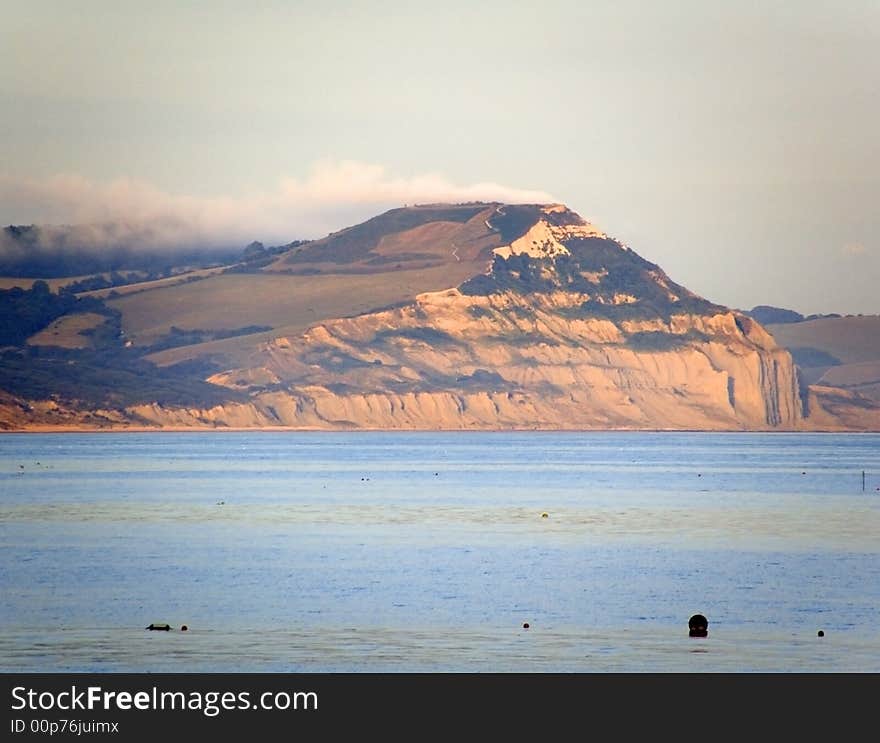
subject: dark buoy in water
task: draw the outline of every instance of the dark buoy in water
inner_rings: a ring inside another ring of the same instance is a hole
[[[186,625],[182,625],[180,629],[182,630],[180,631],[188,631],[188,626]]]
[[[158,631],[170,631],[171,628],[169,624],[160,624],[152,623],[146,627],[147,630]]]
[[[694,614],[689,620],[688,624],[690,637],[706,637],[708,634],[708,621],[704,615],[700,614]]]
[[[819,630],[817,634],[818,637],[824,637],[825,634],[823,630]]]
[[[530,625],[528,622],[526,622],[522,625],[524,629],[529,629]]]

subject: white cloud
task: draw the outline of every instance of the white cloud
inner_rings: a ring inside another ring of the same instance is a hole
[[[383,166],[354,161],[326,161],[315,164],[306,178],[283,177],[273,190],[253,192],[240,196],[201,197],[169,193],[146,182],[125,177],[104,184],[73,175],[62,175],[40,180],[22,180],[0,175],[0,200],[7,223],[20,224],[33,222],[46,225],[89,225],[89,230],[82,230],[95,247],[126,242],[135,248],[172,248],[179,245],[238,246],[256,239],[269,244],[281,244],[294,239],[318,237],[368,218],[387,209],[414,203],[478,201],[499,201],[507,203],[529,203],[555,201],[549,194],[487,182],[459,185],[436,173],[406,177],[391,175]],[[16,217],[17,213],[30,215],[26,221]],[[48,240],[53,230],[44,231]]]

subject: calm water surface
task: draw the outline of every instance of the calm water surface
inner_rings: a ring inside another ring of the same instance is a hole
[[[620,433],[219,433],[3,434],[0,443],[0,671],[311,671],[878,672],[880,662],[880,435]],[[698,611],[711,621],[708,639],[687,638],[687,618]],[[176,632],[146,632],[150,622],[171,623]]]

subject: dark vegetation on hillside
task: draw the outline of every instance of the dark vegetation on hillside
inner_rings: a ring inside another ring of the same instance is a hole
[[[742,313],[754,319],[763,325],[776,324],[790,324],[819,319],[827,319],[844,317],[840,313],[817,314],[812,314],[805,316],[795,311],[777,307],[765,305],[760,305],[752,308],[753,309]]]
[[[572,317],[601,317],[614,320],[664,318],[681,313],[706,314],[724,309],[719,306],[695,296],[663,275],[658,266],[623,248],[614,239],[597,238],[575,238],[565,242],[571,254],[545,258],[539,258],[521,254],[504,258],[496,256],[490,273],[470,279],[459,287],[463,294],[481,296],[507,291],[523,294],[548,292],[557,289],[590,295],[590,299],[576,308],[560,311]],[[627,294],[638,300],[628,304],[613,304],[615,294]],[[584,273],[603,274],[598,284],[585,277]],[[668,291],[655,280],[652,274],[664,276]],[[678,297],[677,301],[669,298],[669,290]]]
[[[0,293],[0,389],[26,399],[52,399],[114,409],[132,404],[156,402],[171,405],[212,405],[240,397],[238,393],[203,381],[203,377],[216,370],[209,361],[159,368],[142,357],[154,349],[125,347],[119,312],[106,306],[102,300],[90,297],[78,298],[71,294],[53,294],[44,281],[36,281],[30,290],[15,288]],[[92,312],[106,316],[106,322],[83,333],[92,336],[95,349],[73,349],[27,345],[26,339],[63,315]],[[209,331],[213,337],[225,337],[262,329],[254,326],[228,331]]]
[[[171,272],[128,272],[124,274],[111,270],[109,277],[103,274],[94,275],[67,284],[60,289],[60,293],[71,294],[128,285],[134,283],[155,280],[169,276]]]
[[[800,313],[790,310],[773,306],[759,305],[744,313],[757,321],[762,325],[773,324],[778,324],[797,323],[804,320],[804,316]]]
[[[140,350],[145,354],[154,353],[162,350],[216,340],[262,332],[271,330],[272,326],[251,325],[238,328],[211,330],[196,329],[188,330],[173,326],[169,329],[169,333],[156,341],[145,349]]]
[[[281,254],[308,244],[310,240],[297,240],[282,246],[268,247],[259,242],[253,242],[246,247],[239,262],[225,269],[222,273],[257,273],[261,269],[271,263]]]
[[[190,369],[173,367],[159,368],[139,356],[116,350],[74,350],[39,347],[6,350],[0,354],[0,389],[26,399],[41,400],[50,399],[112,409],[140,403],[156,402],[168,405],[208,406],[239,398],[240,394],[193,377]]]
[[[44,328],[59,317],[70,313],[93,312],[116,318],[118,327],[118,311],[110,309],[99,300],[91,298],[80,298],[67,294],[53,294],[45,281],[36,281],[29,290],[14,288],[7,290],[0,290],[0,346],[22,346],[27,338]]]

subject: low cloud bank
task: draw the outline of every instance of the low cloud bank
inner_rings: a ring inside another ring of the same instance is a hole
[[[52,254],[77,254],[84,258],[102,253],[160,252],[183,253],[239,250],[254,239],[273,246],[318,237],[368,218],[388,209],[407,204],[441,202],[498,201],[513,203],[554,201],[548,193],[513,188],[490,182],[459,185],[436,173],[406,177],[390,175],[383,166],[353,161],[317,163],[305,179],[283,177],[273,190],[254,192],[237,197],[200,197],[168,193],[146,182],[125,178],[102,184],[77,176],[63,175],[41,180],[21,180],[0,175],[0,195],[5,225],[35,224],[25,233],[7,229],[0,232],[0,263],[6,266],[27,256],[51,260]]]

